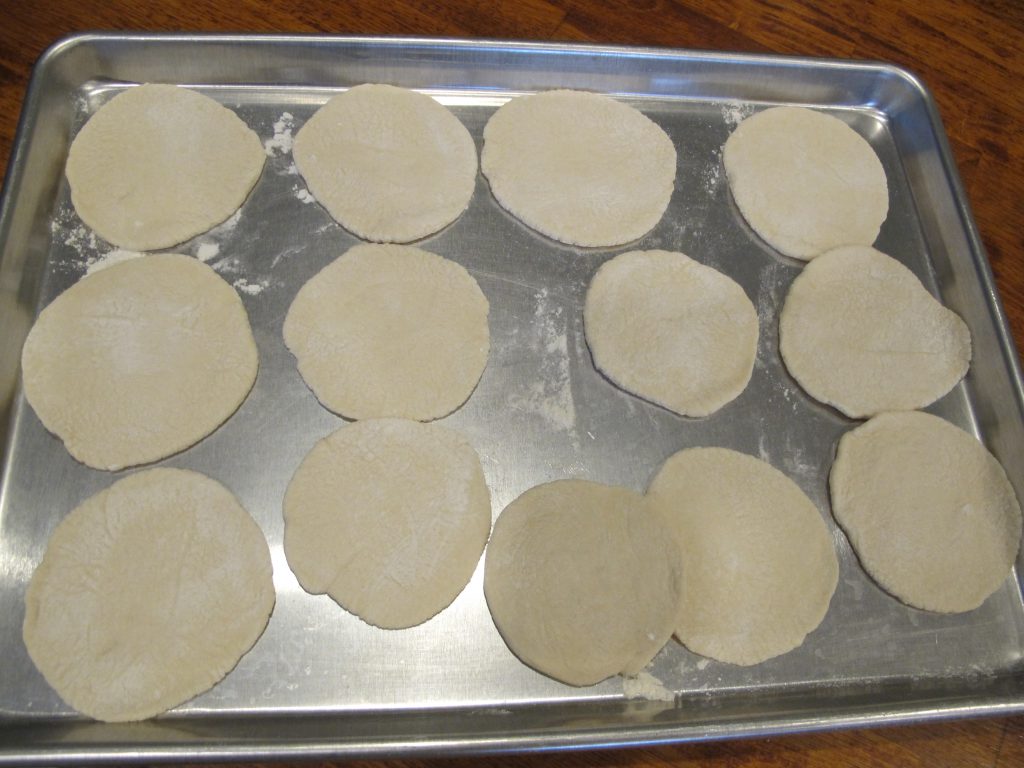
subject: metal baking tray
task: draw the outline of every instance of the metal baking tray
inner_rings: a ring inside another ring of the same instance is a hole
[[[777,349],[777,313],[801,264],[772,252],[749,231],[730,199],[719,150],[739,118],[763,106],[800,103],[843,118],[874,146],[889,178],[891,209],[876,246],[905,262],[971,329],[976,355],[966,380],[930,410],[977,434],[1003,462],[1019,494],[1024,491],[1022,389],[1017,356],[934,103],[923,85],[905,70],[882,64],[596,46],[413,39],[85,34],[59,42],[39,61],[27,94],[0,213],[0,397],[5,405],[0,527],[0,761],[94,762],[490,752],[687,741],[1013,712],[1024,710],[1024,608],[1017,572],[978,610],[954,617],[916,611],[887,596],[865,575],[830,515],[826,481],[837,439],[856,423],[810,400],[786,373]],[[659,226],[636,243],[612,249],[569,248],[533,233],[498,207],[481,175],[469,209],[458,221],[419,245],[466,265],[491,302],[492,353],[479,387],[465,406],[442,422],[465,433],[482,457],[496,516],[515,496],[536,484],[573,475],[643,490],[666,456],[689,445],[727,446],[761,457],[798,482],[830,525],[841,562],[839,584],[826,619],[798,650],[753,667],[738,667],[700,658],[673,641],[653,660],[647,699],[627,697],[619,677],[584,690],[564,686],[523,666],[506,648],[491,623],[482,594],[482,567],[452,606],[419,628],[390,632],[373,628],[298,586],[282,554],[282,497],[291,474],[310,446],[345,422],[317,405],[280,338],[284,314],[300,284],[357,241],[306,196],[287,149],[292,135],[330,95],[364,81],[422,89],[450,107],[481,144],[482,127],[495,108],[514,95],[561,86],[610,93],[646,113],[671,135],[679,154],[677,189]],[[265,635],[221,684],[163,717],[134,725],[89,722],[64,706],[31,664],[21,641],[24,589],[54,527],[79,502],[122,476],[83,467],[43,428],[16,386],[20,348],[34,315],[111,248],[84,229],[70,204],[63,168],[70,139],[97,108],[129,84],[155,81],[187,85],[226,104],[269,143],[266,171],[237,218],[174,250],[201,256],[239,289],[254,326],[262,364],[254,390],[236,415],[208,439],[162,464],[201,470],[227,485],[261,524],[272,549],[278,603]],[[634,247],[679,250],[734,277],[754,301],[762,324],[752,383],[740,397],[707,419],[684,419],[619,390],[595,371],[583,336],[581,310],[587,283],[601,262]]]

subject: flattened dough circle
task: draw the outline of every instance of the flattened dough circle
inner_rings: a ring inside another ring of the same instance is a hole
[[[941,418],[921,412],[883,413],[842,436],[829,479],[834,516],[845,531],[864,569],[886,590],[910,606],[938,612],[964,612],[976,608],[1006,580],[1017,554],[1022,528],[1021,508],[1001,464],[975,438]]]
[[[648,489],[648,502],[675,532],[681,551],[684,574],[682,609],[674,634],[692,651],[728,663],[750,666],[797,648],[825,616],[838,579],[838,563],[829,530],[815,506],[793,481],[766,463],[748,455],[721,448],[695,448],[681,451],[668,458]]]
[[[756,355],[759,327],[757,312],[742,288],[729,277],[680,253],[655,250],[624,253],[603,264],[593,278],[587,292],[584,310],[585,332],[596,366],[620,387],[682,415],[705,417],[739,395],[749,383]]]
[[[83,502],[62,521],[51,537],[45,554],[27,589],[23,638],[33,662],[65,702],[90,717],[106,721],[144,720],[181,704],[218,683],[261,636],[275,603],[270,552],[261,529],[226,488],[202,474],[185,470],[158,468],[130,475]]]
[[[583,246],[613,246],[639,238],[658,224],[668,205],[676,176],[676,151],[665,131],[634,108],[606,96],[579,91],[557,90],[514,98],[497,110],[485,126],[481,166],[497,202],[525,224],[558,241]]]
[[[793,107],[774,107],[743,120],[724,144],[723,160],[733,197],[745,220],[762,239],[787,256],[808,260],[836,247],[855,244],[870,245],[875,241],[888,212],[888,188],[883,166],[869,143],[838,118],[809,109]]]
[[[148,84],[129,89],[113,98],[91,117],[71,144],[66,170],[73,204],[81,219],[107,241],[133,251],[157,250],[179,244],[226,220],[241,206],[260,177],[266,156],[258,136],[234,113],[206,96],[177,86]]]
[[[356,86],[332,98],[311,117],[294,139],[293,154],[297,166],[313,195],[342,226],[364,239],[381,242],[408,242],[428,236],[456,220],[466,210],[474,189],[478,162],[475,145],[467,129],[449,110],[425,94],[386,85],[368,84]]]
[[[62,439],[71,456],[92,467],[111,470],[155,461],[187,448],[207,436],[235,412],[253,386],[258,368],[258,354],[246,312],[235,290],[206,265],[189,256],[161,253],[125,261],[83,278],[43,309],[27,337],[22,353],[23,384],[27,398],[46,428]]]
[[[288,312],[283,328],[284,340],[296,358],[301,375],[325,407],[350,419],[397,417],[426,421],[442,417],[462,405],[474,390],[485,367],[489,350],[488,302],[473,277],[458,263],[410,246],[358,244],[315,275],[299,291]]]
[[[670,532],[644,505],[642,496],[630,490],[581,480],[563,480],[536,486],[515,499],[499,516],[486,554],[484,592],[494,623],[508,646],[525,664],[557,680],[576,686],[593,685],[614,674],[634,675],[644,668],[670,638],[677,615],[682,576],[678,551]]]
[[[314,594],[326,593],[345,609],[381,629],[401,629],[421,624],[448,606],[464,588],[476,567],[490,531],[491,516],[490,497],[477,453],[461,435],[440,426],[395,419],[367,420],[346,426],[318,442],[303,460],[289,484],[284,501],[284,547],[288,562],[304,590]]]
[[[809,263],[792,284],[780,316],[780,352],[789,372],[813,398],[834,406],[852,418],[865,418],[884,411],[911,410],[925,407],[950,391],[967,372],[971,357],[971,336],[963,319],[936,301],[910,270],[892,258],[868,246],[852,246],[833,250]]]

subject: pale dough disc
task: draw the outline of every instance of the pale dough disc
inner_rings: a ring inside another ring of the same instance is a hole
[[[230,217],[243,203],[261,175],[266,155],[258,137],[236,114],[206,96],[177,86],[148,84],[132,88],[114,97],[90,118],[71,144],[66,170],[74,207],[83,221],[107,241],[127,249],[139,251],[156,250],[175,245],[204,232]]]
[[[621,244],[641,237],[658,223],[669,204],[676,173],[676,152],[670,137],[656,124],[635,109],[606,96],[585,92],[558,90],[514,98],[497,110],[485,126],[481,166],[497,201],[525,224],[561,242],[584,246],[608,246]]]
[[[260,528],[224,486],[197,472],[159,468],[128,476],[80,504],[56,528],[27,590],[23,637],[30,656],[47,681],[70,706],[93,718],[106,721],[128,721],[146,719],[179,705],[218,683],[261,636],[276,601],[269,548]]]
[[[733,197],[745,220],[758,235],[783,254],[807,261],[833,248],[845,245],[873,244],[888,213],[888,191],[884,168],[868,142],[838,118],[805,108],[779,107],[760,112],[742,121],[723,146],[723,160]]]
[[[475,388],[486,365],[489,349],[488,302],[473,277],[455,262],[410,246],[361,244],[354,247],[316,274],[300,289],[287,314],[283,330],[285,343],[295,356],[302,376],[324,407],[351,419],[398,417],[427,421],[447,415],[465,402]]]
[[[448,606],[466,586],[476,567],[490,531],[491,515],[490,496],[477,453],[461,435],[440,426],[395,419],[367,420],[346,426],[318,442],[303,460],[289,484],[284,501],[284,549],[290,566],[306,592],[328,595],[347,610],[381,629],[400,629],[421,624]]]
[[[909,605],[926,610],[949,613],[969,611],[981,605],[1006,579],[1015,560],[1022,531],[1022,514],[1015,494],[1001,465],[974,437],[942,419],[922,412],[884,413],[842,436],[829,479],[834,516],[846,533],[865,570],[886,590]]]
[[[620,387],[682,415],[706,416],[741,394],[750,379],[757,351],[759,324],[756,310],[742,288],[729,277],[680,253],[655,250],[624,253],[603,264],[590,283],[584,307],[585,333],[597,367]]]
[[[648,501],[674,531],[681,549],[684,574],[682,609],[674,634],[692,651],[727,663],[750,666],[797,648],[825,616],[838,579],[838,563],[830,533],[817,508],[793,481],[766,463],[748,455],[721,448],[695,448],[681,451],[668,458],[648,489]]]
[[[864,245],[833,249],[808,264],[792,284],[780,316],[780,352],[789,372],[813,398],[834,406],[852,418],[864,418],[881,412],[923,408],[944,395],[967,373],[971,357],[971,336],[963,319],[937,302],[911,271],[891,257]]]
[[[486,555],[484,591],[494,623],[508,646],[525,664],[557,680],[576,686],[593,685],[614,674],[634,675],[645,667],[670,638],[678,612],[682,575],[677,548],[669,531],[644,505],[642,496],[630,490],[581,480],[562,480],[534,487],[515,499],[498,517]]]
[[[312,116],[295,137],[292,151],[297,166],[313,195],[342,226],[365,239],[384,242],[410,242],[436,232],[458,218],[467,207],[474,190],[477,168],[476,147],[466,127],[446,108],[427,95],[387,85],[369,84],[354,87],[332,98]]]
[[[212,432],[238,409],[253,385],[258,370],[258,354],[245,310],[236,292],[208,266],[186,255],[164,254],[135,258],[86,276],[41,311],[22,349],[22,372],[25,395],[46,428],[61,438],[72,456],[91,467],[110,470],[152,462],[183,450]]]

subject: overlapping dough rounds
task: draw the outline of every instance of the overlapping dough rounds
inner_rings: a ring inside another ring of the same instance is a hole
[[[562,682],[578,686],[592,685],[614,674],[636,675],[654,657],[671,635],[679,607],[682,574],[678,551],[672,536],[660,519],[645,508],[642,496],[630,490],[581,480],[562,480],[534,487],[514,500],[498,517],[486,556],[484,589],[487,603],[496,626],[509,648],[527,665]]]
[[[604,95],[577,91],[557,90],[514,98],[497,110],[485,126],[481,166],[497,201],[525,224],[561,242],[584,246],[615,246],[641,237],[658,223],[670,202],[676,173],[676,151],[665,130],[635,109]]]
[[[295,137],[293,152],[296,165],[314,196],[341,225],[364,239],[382,242],[409,242],[436,232],[458,218],[467,207],[473,193],[478,165],[475,143],[466,128],[449,110],[427,95],[389,85],[361,84],[332,98],[312,116]]]
[[[488,301],[469,272],[455,262],[410,246],[361,244],[354,247],[319,272],[300,289],[288,312],[283,329],[285,343],[295,356],[302,376],[324,407],[351,419],[396,417],[427,421],[445,416],[463,404],[473,392],[485,368],[489,350]]]
[[[145,84],[116,95],[89,119],[71,145],[66,169],[73,205],[84,222],[107,241],[131,250],[156,250],[179,244],[226,220],[241,206],[260,177],[266,156],[258,136],[234,113],[206,96],[174,85]]]
[[[585,332],[596,366],[620,387],[682,415],[706,416],[738,396],[749,382],[756,356],[759,327],[757,312],[741,287],[727,276],[680,253],[656,250],[622,253],[600,267],[589,285],[584,308]]]
[[[838,563],[830,533],[817,508],[793,481],[764,461],[724,448],[696,448],[679,451],[667,460],[650,485],[647,496],[653,510],[661,515],[678,539],[684,573],[682,607],[675,630],[676,637],[692,651],[721,661],[749,666],[793,650],[823,621],[838,580]]]
[[[314,594],[327,593],[344,608],[372,625],[391,630],[419,625],[449,605],[469,582],[490,532],[491,500],[477,453],[461,435],[440,426],[395,419],[366,420],[342,428],[317,443],[299,465],[284,497],[284,547],[288,562],[303,588]]]
[[[789,372],[813,398],[834,406],[852,418],[864,418],[884,411],[921,409],[946,394],[967,373],[971,357],[971,336],[963,319],[937,302],[911,271],[891,257],[865,245],[835,249],[809,263],[792,284],[780,317],[780,351]]]
[[[884,170],[870,143],[836,117],[804,108],[776,106],[743,120],[724,144],[723,160],[733,198],[745,220],[759,236],[788,257],[809,260],[835,247],[857,244],[872,245],[888,212],[888,189]]]
[[[197,472],[160,468],[130,475],[78,505],[56,528],[27,590],[23,637],[32,661],[65,702],[90,717],[110,722],[146,719],[181,704],[218,683],[261,636],[275,603],[269,547],[258,525],[221,484]]]
[[[907,604],[926,610],[949,613],[969,611],[981,605],[1006,579],[1015,560],[1022,531],[1022,517],[1018,500],[1002,466],[974,437],[939,417],[919,412],[881,414],[842,436],[829,479],[834,516],[846,533],[865,570],[886,590]]]
[[[85,277],[42,310],[27,338],[21,355],[25,395],[46,428],[62,439],[72,456],[91,467],[110,470],[151,462],[179,452],[211,433],[236,411],[249,392],[257,376],[258,354],[246,311],[235,290],[206,265],[187,255],[161,254],[127,260]]]

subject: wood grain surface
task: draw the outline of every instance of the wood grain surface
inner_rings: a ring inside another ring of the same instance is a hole
[[[572,0],[358,0],[354,2],[257,0],[57,0],[4,0],[0,25],[0,169],[5,169],[32,63],[60,36],[84,30],[211,31],[423,35],[597,42],[883,60],[907,67],[921,77],[936,97],[1019,350],[1024,342],[1024,163],[1024,3],[1019,0],[922,0],[917,4],[892,0],[677,0],[613,0],[591,3]],[[1024,716],[693,745],[520,756],[350,763],[358,768],[385,765],[428,768],[570,766],[712,766],[735,768],[750,766],[1024,766]]]

